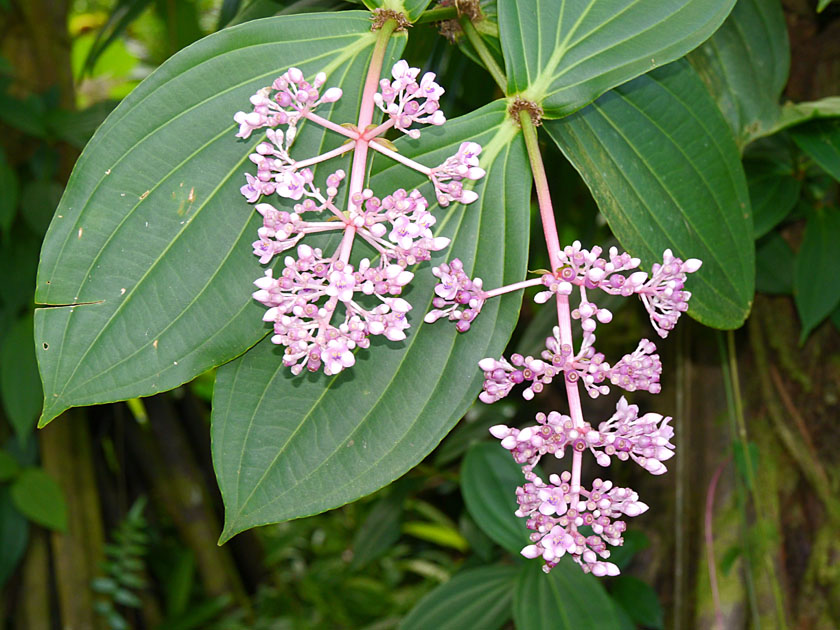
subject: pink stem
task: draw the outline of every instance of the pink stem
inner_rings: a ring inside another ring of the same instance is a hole
[[[432,169],[425,166],[383,146],[379,143],[374,141],[370,143],[370,147],[386,156],[407,166],[429,177],[431,176]]]
[[[539,148],[536,130],[529,113],[525,110],[521,110],[519,117],[534,179],[543,230],[552,270],[556,272],[562,265],[559,255],[560,246],[548,184]],[[569,296],[557,293],[557,310],[561,344],[568,344],[568,348],[573,348],[573,343]],[[571,419],[576,427],[583,427],[584,421],[577,381],[570,381],[564,378]],[[574,495],[579,495],[582,458],[582,452],[573,451],[571,490]]]
[[[482,293],[482,298],[487,299],[529,287],[542,284],[542,278],[535,278],[533,279],[527,280],[488,291]]]
[[[362,136],[364,139],[371,140],[376,137],[380,135],[393,126],[394,122],[392,118],[389,118],[387,121],[374,128],[362,132]]]
[[[341,155],[352,150],[355,146],[355,142],[351,143],[345,144],[337,148],[315,157],[300,161],[294,163],[293,168],[298,169],[310,166],[330,159]]]
[[[716,622],[716,626],[719,630],[723,630],[723,616],[720,601],[720,597],[717,579],[714,551],[713,518],[714,499],[717,485],[724,468],[728,464],[728,459],[717,468],[714,474],[707,491],[705,508],[704,531],[710,586],[712,593]]]
[[[395,20],[389,20],[380,30],[376,41],[363,91],[357,128],[362,131],[371,124],[374,110],[374,102],[373,97],[377,89],[388,41],[396,25]],[[351,212],[358,208],[354,199],[362,190],[366,172],[369,141],[357,136],[354,149],[348,192],[348,208]],[[339,250],[339,259],[346,263],[349,259],[356,230],[354,225],[348,224],[346,231]]]
[[[359,132],[334,123],[309,111],[304,111],[304,117],[313,122],[347,137],[356,140],[359,136]]]

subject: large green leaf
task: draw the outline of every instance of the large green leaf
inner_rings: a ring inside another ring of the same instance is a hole
[[[468,451],[463,461],[461,473],[461,488],[466,506],[471,516],[487,535],[504,548],[518,556],[522,548],[531,543],[525,521],[514,514],[517,508],[516,496],[515,492],[517,487],[525,483],[521,467],[515,463],[509,453],[496,440],[473,445]]]
[[[840,276],[837,263],[837,249],[840,242],[840,210],[830,207],[815,210],[808,218],[802,243],[796,258],[794,282],[794,297],[802,325],[801,341],[805,340],[810,332],[835,309],[840,301]]]
[[[541,104],[549,119],[564,116],[586,105],[608,90],[652,69],[681,57],[701,43],[719,27],[734,6],[734,0],[537,0],[533,2],[499,0],[499,25],[508,79],[508,96],[518,95]]]
[[[687,57],[706,83],[735,135],[737,144],[742,147],[754,139],[768,134],[772,130],[780,115],[779,99],[786,83],[790,64],[790,52],[784,15],[779,0],[739,0],[731,14],[713,36]]]
[[[799,147],[821,167],[840,182],[840,119],[811,121],[792,130],[791,135]]]
[[[516,568],[507,566],[486,566],[461,572],[423,597],[399,625],[400,630],[462,630],[466,628],[474,628],[484,630],[497,630],[510,619],[513,588],[517,573]]]
[[[281,352],[267,338],[241,357],[218,370],[214,395],[212,432],[214,465],[226,508],[224,540],[249,527],[312,514],[344,504],[384,486],[420,461],[440,440],[473,402],[482,382],[476,361],[502,351],[518,316],[519,296],[488,302],[469,332],[460,336],[449,323],[423,324],[422,319],[431,302],[435,280],[427,263],[418,268],[407,297],[411,303],[409,339],[401,343],[375,342],[369,350],[360,351],[355,367],[331,378],[322,374],[294,377],[281,363]],[[475,187],[480,199],[467,207],[455,203],[444,210],[431,205],[438,218],[437,233],[453,239],[445,258],[460,257],[467,273],[478,274],[489,288],[524,278],[527,254],[530,183],[525,147],[501,100],[438,128],[426,130],[419,141],[397,140],[401,153],[426,165],[440,164],[468,138],[484,145],[481,163],[488,173]],[[375,161],[371,189],[385,191],[422,185],[424,177],[392,161]],[[433,264],[444,260],[443,251],[433,258]],[[420,188],[429,199],[427,182]]]
[[[323,69],[329,75],[328,85],[341,85],[345,96],[332,107],[332,117],[340,121],[356,120],[363,80],[375,39],[367,12],[271,18],[234,27],[211,36],[175,55],[126,98],[97,132],[77,164],[45,240],[37,283],[36,302],[49,305],[68,305],[36,311],[35,336],[46,401],[41,423],[45,424],[68,407],[118,400],[168,390],[243,352],[266,333],[260,319],[264,309],[250,298],[251,282],[263,272],[250,248],[258,226],[258,216],[238,193],[258,136],[245,141],[235,138],[234,112],[250,107],[248,97],[291,66],[298,66],[309,76]],[[340,145],[343,136],[304,124],[294,148],[302,156]],[[391,59],[395,46],[401,48],[406,38],[392,38]],[[320,114],[331,115],[327,106]]]
[[[633,576],[621,575],[610,582],[610,594],[615,602],[622,606],[635,623],[643,627],[658,630],[662,630],[664,626],[664,614],[656,591],[647,583]]]
[[[745,320],[753,300],[754,250],[749,198],[744,173],[732,134],[699,78],[686,61],[679,61],[664,68],[658,69],[610,92],[585,109],[563,120],[546,123],[545,128],[584,178],[616,237],[629,252],[641,258],[646,270],[670,247],[680,258],[701,258],[704,266],[689,278],[688,288],[693,294],[689,313],[702,323],[717,328],[736,328]]]
[[[513,612],[517,630],[575,630],[585,628],[604,630],[620,630],[621,622],[614,605],[608,596],[602,584],[590,574],[586,574],[568,557],[564,557],[547,576],[541,569],[541,561],[535,560],[523,566],[517,579],[514,595]]]

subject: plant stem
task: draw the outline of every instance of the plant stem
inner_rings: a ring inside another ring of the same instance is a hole
[[[748,484],[756,513],[760,518],[764,513],[762,503],[758,494],[758,487],[748,447],[748,440],[738,373],[737,356],[733,330],[728,330],[727,335],[727,350],[729,365],[729,375],[731,379],[735,416],[746,464]],[[777,623],[779,628],[785,628],[786,624],[783,599],[772,558],[765,553],[764,562],[767,568],[767,573],[776,608]]]
[[[339,156],[355,148],[355,143],[349,143],[315,157],[300,161],[294,163],[294,168],[298,169],[310,166]]]
[[[307,119],[315,123],[351,139],[356,139],[359,134],[358,132],[337,124],[310,111],[305,111],[303,116]]]
[[[415,24],[419,24],[438,21],[443,21],[457,18],[457,10],[455,6],[436,7],[426,11],[416,20]]]
[[[475,27],[466,15],[462,15],[459,19],[459,22],[467,39],[476,51],[488,72],[489,72],[500,89],[504,93],[507,87],[507,82],[504,71],[499,66]]]
[[[363,91],[357,128],[362,131],[371,124],[374,110],[374,102],[373,97],[377,89],[388,42],[397,25],[396,20],[390,19],[379,29]],[[354,199],[362,190],[367,169],[367,158],[369,141],[359,137],[355,142],[348,193],[348,210],[356,209]],[[348,225],[341,243],[339,253],[339,259],[344,262],[348,262],[356,229],[354,225]]]
[[[706,547],[710,586],[713,598],[716,623],[716,630],[723,630],[724,628],[717,577],[714,550],[713,517],[715,492],[721,475],[728,461],[726,459],[716,470],[708,487],[706,499],[704,523],[704,532]]]
[[[742,552],[741,556],[745,564],[744,576],[750,612],[755,630],[760,630],[761,622],[755,585],[753,556],[749,544],[747,511],[746,506],[746,494],[744,490],[744,482],[737,473],[734,478],[736,493],[736,500],[741,518],[740,529]],[[723,333],[717,333],[717,338],[728,411],[727,415],[729,422],[732,442],[739,440],[739,433],[736,419],[737,409],[730,371],[730,365],[727,361],[727,352],[724,340]],[[747,445],[742,442],[742,450],[746,453]]]
[[[487,299],[499,296],[511,292],[529,287],[536,286],[542,284],[542,278],[540,277],[497,288],[490,291],[483,292],[482,297]]]
[[[518,115],[534,179],[542,224],[552,270],[555,271],[562,266],[559,256],[560,248],[552,203],[546,175],[539,148],[536,128],[527,110],[521,110]],[[569,296],[557,293],[557,310],[561,344],[574,348],[573,343]],[[570,414],[575,427],[582,427],[584,423],[577,382],[564,379]],[[578,494],[580,485],[582,454],[578,451],[573,452],[571,488],[573,496]]]
[[[431,169],[394,151],[391,150],[377,142],[370,142],[369,146],[375,150],[390,158],[403,164],[408,167],[421,173],[427,176],[427,177],[431,175]]]

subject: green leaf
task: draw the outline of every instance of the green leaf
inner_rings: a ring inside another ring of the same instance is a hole
[[[775,127],[770,133],[775,133],[779,131],[814,119],[829,118],[840,116],[840,96],[831,96],[816,101],[799,103],[787,103],[782,108],[781,115]]]
[[[800,343],[804,342],[812,330],[833,311],[840,301],[840,273],[838,273],[837,246],[840,241],[840,209],[826,207],[814,211],[808,218],[802,243],[796,258],[794,284],[794,298],[802,326]]]
[[[19,183],[16,171],[7,161],[4,154],[0,151],[0,191],[3,191],[0,195],[0,235],[5,237],[9,231],[16,215],[17,205],[19,193]]]
[[[8,487],[0,486],[0,539],[2,543],[0,547],[0,586],[1,588],[16,569],[27,547],[29,536],[29,521],[14,507]]]
[[[821,167],[833,177],[840,182],[840,119],[814,121],[797,127],[791,130],[791,135],[798,146]]]
[[[113,99],[96,103],[80,111],[71,111],[59,109],[51,110],[48,114],[46,120],[51,133],[77,148],[82,149],[117,104]]]
[[[819,0],[818,4],[817,9],[818,12],[822,12],[833,0]]]
[[[518,507],[516,499],[516,488],[525,483],[520,466],[515,463],[509,453],[499,445],[497,441],[476,444],[469,449],[463,461],[461,473],[461,489],[467,509],[475,522],[494,541],[512,553],[518,556],[522,548],[531,543],[524,519],[517,517],[514,513]]]
[[[107,48],[122,35],[130,24],[137,19],[151,2],[151,0],[118,0],[117,6],[112,9],[107,21],[97,33],[94,41],[89,50],[82,68],[82,73],[91,73],[98,59]]]
[[[343,13],[273,18],[244,24],[210,36],[172,57],[121,103],[94,136],[76,166],[43,245],[36,295],[37,303],[64,306],[37,310],[35,319],[39,364],[45,387],[44,425],[68,407],[125,399],[171,389],[243,352],[266,334],[261,319],[264,309],[251,298],[251,282],[263,273],[251,250],[259,216],[239,195],[249,155],[261,138],[239,140],[232,115],[249,106],[249,97],[294,64],[310,76],[324,69],[329,83],[343,88],[345,97],[319,114],[346,120],[356,117],[364,75],[375,38],[366,12]],[[304,124],[294,149],[313,156],[342,142],[337,134]],[[401,46],[405,37],[394,37],[390,46]]]
[[[468,550],[469,544],[465,538],[455,528],[450,525],[418,521],[411,521],[405,523],[402,527],[402,531],[409,535],[441,546],[448,547],[464,552]]]
[[[742,148],[752,140],[770,133],[780,116],[779,100],[787,80],[790,64],[790,51],[785,20],[781,4],[778,0],[739,0],[723,25],[701,46],[687,57],[707,85],[735,135],[737,145]]]
[[[362,568],[391,548],[400,538],[400,529],[403,512],[403,502],[405,497],[403,492],[392,492],[376,502],[354,537],[352,567],[358,569]]]
[[[647,548],[651,545],[649,538],[641,531],[631,529],[623,532],[623,545],[611,548],[610,562],[616,564],[622,572],[629,565],[636,553]]]
[[[753,298],[754,250],[748,191],[739,155],[727,125],[699,78],[687,62],[681,60],[664,68],[658,69],[610,92],[585,109],[565,119],[543,125],[585,180],[618,241],[648,269],[669,247],[681,258],[699,258],[704,262],[700,270],[689,278],[687,287],[692,293],[689,314],[705,325],[721,329],[738,328],[748,315]]]
[[[474,628],[484,630],[495,630],[502,627],[510,618],[513,585],[517,574],[516,568],[505,566],[488,566],[460,572],[447,582],[439,586],[423,597],[400,624],[399,630],[461,630],[465,628]]]
[[[757,239],[769,232],[785,218],[794,207],[799,199],[802,186],[802,182],[794,176],[792,166],[768,160],[745,160],[744,165],[753,213],[753,236]]]
[[[38,415],[41,409],[42,393],[33,344],[33,321],[30,314],[18,320],[6,334],[0,352],[0,392],[5,413],[19,439],[24,440],[34,430]]]
[[[418,268],[407,297],[414,307],[408,316],[411,326],[406,342],[375,342],[369,350],[359,351],[356,366],[332,378],[319,374],[295,377],[281,363],[281,351],[266,339],[236,360],[218,369],[214,393],[212,426],[214,466],[226,508],[226,522],[222,540],[251,527],[316,513],[348,502],[384,486],[415,465],[434,448],[474,401],[482,382],[477,360],[502,352],[518,317],[520,298],[517,294],[496,303],[488,303],[468,333],[461,335],[448,323],[425,324],[421,321],[430,306],[436,281],[427,262]],[[401,154],[425,164],[440,164],[468,139],[482,144],[481,164],[488,174],[474,186],[480,198],[470,206],[429,207],[437,217],[436,233],[453,239],[448,252],[435,255],[431,265],[456,257],[463,261],[466,273],[483,277],[486,286],[499,286],[522,279],[526,269],[530,184],[525,147],[501,100],[449,122],[444,127],[426,130],[419,142],[403,138],[396,142]],[[425,177],[385,158],[373,164],[372,190],[418,187],[431,200]]]
[[[67,507],[63,493],[57,482],[41,468],[29,468],[23,470],[11,486],[10,492],[13,503],[18,510],[32,521],[53,530],[65,531],[67,527]]]
[[[784,238],[777,232],[772,232],[756,243],[756,290],[763,293],[774,294],[793,294],[794,271],[796,256]]]
[[[681,57],[705,40],[720,26],[733,7],[735,0],[538,0],[534,3],[511,0],[499,0],[499,26],[508,79],[508,96],[518,95],[541,105],[547,118],[557,118],[570,114],[593,101],[606,91],[648,71]]]
[[[16,476],[20,469],[20,467],[15,457],[4,450],[0,450],[0,482],[6,481]]]
[[[534,560],[523,565],[518,576],[514,593],[513,614],[517,630],[575,630],[585,628],[596,628],[600,630],[620,630],[621,621],[601,582],[590,574],[586,574],[569,557],[565,557],[547,575],[541,570],[542,560]]]
[[[664,629],[664,614],[656,591],[647,583],[633,576],[620,575],[610,582],[610,595],[628,614],[632,620],[641,626],[660,630]]]
[[[55,181],[32,180],[26,183],[23,188],[20,201],[20,212],[25,222],[35,234],[44,235],[49,226],[61,198],[63,190],[62,185]]]

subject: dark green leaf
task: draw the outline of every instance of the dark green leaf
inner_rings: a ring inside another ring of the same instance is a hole
[[[467,512],[463,512],[459,521],[459,529],[461,533],[468,542],[471,549],[480,559],[487,563],[491,562],[496,556],[496,548],[493,542],[476,524]]]
[[[631,529],[624,532],[623,537],[624,543],[620,546],[610,548],[611,554],[609,560],[618,566],[622,571],[629,565],[636,553],[649,547],[650,543],[649,537],[640,531]]]
[[[28,135],[44,139],[47,135],[47,130],[44,118],[45,114],[45,107],[43,101],[35,95],[30,95],[24,100],[18,99],[5,93],[0,85],[0,120]]]
[[[542,105],[547,118],[559,118],[580,109],[608,90],[651,70],[681,57],[705,40],[720,26],[733,7],[735,0],[538,0],[532,3],[513,0],[499,0],[499,26],[508,80],[508,96],[518,95]]]
[[[811,122],[798,126],[791,131],[791,135],[799,147],[821,167],[840,182],[840,119],[825,119]]]
[[[109,100],[99,102],[79,111],[71,111],[59,109],[53,110],[48,113],[47,122],[51,132],[58,138],[67,142],[77,148],[82,149],[110,113],[118,105],[116,101]]]
[[[0,587],[2,587],[14,572],[26,549],[29,537],[29,524],[26,518],[15,508],[11,498],[9,488],[0,485],[0,542]]]
[[[473,402],[482,382],[477,360],[502,352],[518,316],[519,296],[487,304],[468,334],[459,335],[449,323],[423,324],[422,320],[431,303],[435,281],[427,263],[419,267],[406,298],[411,302],[409,339],[398,344],[377,341],[369,350],[359,352],[355,367],[331,378],[320,374],[295,377],[281,363],[281,352],[267,339],[236,360],[218,369],[214,396],[212,429],[214,464],[227,512],[222,541],[249,527],[320,512],[368,494],[403,474],[433,449]],[[502,286],[525,276],[530,185],[525,149],[502,100],[449,122],[444,127],[426,131],[420,141],[397,140],[401,153],[424,164],[439,164],[456,151],[462,141],[473,140],[484,146],[481,163],[488,173],[475,187],[480,199],[467,207],[455,203],[444,210],[429,206],[438,218],[437,233],[453,239],[447,254],[437,254],[432,264],[456,257],[463,261],[466,273],[483,277],[486,286]],[[420,187],[428,197],[428,179],[389,160],[373,161],[372,190]]]
[[[748,191],[742,166],[731,132],[699,78],[687,62],[680,61],[654,71],[612,91],[587,108],[563,120],[545,123],[545,128],[585,180],[618,241],[633,255],[642,259],[642,268],[649,269],[667,247],[682,259],[699,258],[704,262],[700,270],[689,278],[687,288],[693,293],[689,313],[702,323],[715,328],[737,328],[745,319],[753,302],[754,250]]]
[[[745,160],[744,165],[749,189],[751,205],[753,212],[753,234],[756,239],[766,234],[782,221],[794,207],[800,196],[802,182],[794,176],[790,165],[786,165],[766,160]]]
[[[353,544],[353,559],[352,564],[354,568],[362,568],[393,546],[400,539],[400,528],[402,519],[404,494],[400,492],[393,492],[377,501],[357,532]]]
[[[219,12],[219,14],[216,26],[216,30],[220,30],[226,26],[227,26],[239,11],[243,0],[223,0]]]
[[[125,99],[97,132],[77,164],[43,246],[36,300],[45,305],[71,305],[36,311],[36,337],[46,401],[42,422],[46,423],[68,407],[130,398],[170,389],[243,352],[266,334],[260,319],[265,310],[250,297],[252,281],[263,272],[251,251],[258,215],[239,195],[248,155],[260,139],[238,140],[232,114],[249,106],[248,97],[294,64],[309,75],[325,69],[329,84],[342,86],[345,95],[331,110],[342,121],[355,116],[367,63],[375,38],[366,12],[270,18],[215,33],[171,58]],[[304,154],[315,155],[342,142],[336,135],[314,127],[302,130],[295,146]],[[395,37],[392,45],[401,45],[405,38]]]
[[[20,201],[21,209],[21,214],[26,223],[36,234],[41,235],[45,234],[62,196],[63,188],[57,181],[51,181],[34,180],[26,183],[23,188]]]
[[[33,322],[30,314],[17,321],[4,337],[3,347],[0,351],[0,392],[5,413],[19,438],[24,440],[34,430],[39,412],[41,408],[42,396],[41,386],[38,374],[32,335],[33,331]]]
[[[0,482],[7,481],[19,473],[20,467],[15,457],[4,450],[0,450]]]
[[[15,218],[19,193],[19,184],[16,171],[12,167],[6,160],[2,152],[0,152],[0,192],[0,225],[0,236],[6,237]]]
[[[796,256],[784,238],[777,232],[772,232],[756,243],[756,290],[763,293],[774,294],[793,294],[794,271]]]
[[[474,628],[484,630],[495,630],[502,627],[511,616],[511,603],[513,587],[517,572],[514,567],[498,566],[488,566],[464,571],[456,575],[452,579],[433,590],[421,599],[399,626],[400,630],[462,630],[466,628]]]
[[[18,477],[11,486],[10,492],[12,501],[17,509],[28,518],[34,522],[54,530],[65,531],[67,526],[67,506],[61,489],[55,480],[43,470],[39,468],[30,468],[22,471]]]
[[[635,577],[620,575],[610,582],[610,595],[629,615],[632,620],[641,626],[661,630],[664,626],[664,614],[657,593],[649,584]]]
[[[834,310],[840,301],[840,271],[838,267],[837,247],[840,242],[840,209],[826,207],[814,211],[808,218],[802,243],[796,258],[794,285],[794,297],[802,326],[800,342],[804,341],[813,329]]]
[[[613,604],[600,581],[590,574],[584,574],[579,566],[567,556],[547,575],[541,569],[542,560],[533,560],[523,565],[518,576],[514,594],[513,613],[517,630],[576,630],[586,628],[602,630],[621,630],[622,624]]]
[[[738,146],[742,148],[755,138],[770,134],[780,115],[779,99],[786,83],[790,64],[790,53],[784,16],[781,3],[776,0],[739,0],[723,25],[701,46],[687,57],[706,83],[734,133]]]
[[[346,7],[347,3],[340,0],[251,0],[242,4],[237,14],[227,26],[231,26],[256,19],[277,15],[291,15],[301,13],[308,13],[330,11],[335,11]]]
[[[515,490],[525,483],[520,466],[515,463],[509,453],[499,445],[497,441],[476,444],[469,449],[463,461],[461,473],[461,488],[466,506],[473,520],[497,543],[512,553],[518,556],[522,548],[530,544],[529,533],[525,525],[525,520],[516,516],[517,504]]]

